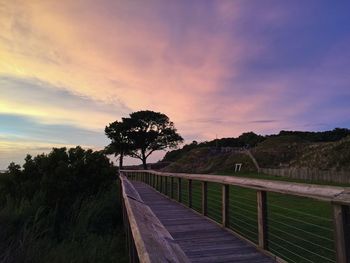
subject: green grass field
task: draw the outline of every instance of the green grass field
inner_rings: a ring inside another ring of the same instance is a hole
[[[289,262],[335,262],[335,254],[333,232],[332,212],[330,203],[305,198],[279,194],[275,193],[267,193],[268,211],[268,250],[283,259]],[[229,219],[229,228],[256,244],[258,243],[258,234],[256,192],[255,190],[234,186],[230,186]],[[221,208],[222,199],[221,189],[221,185],[216,183],[208,183],[208,217],[219,223],[222,221]],[[192,181],[192,208],[201,213],[201,185],[199,181]],[[188,180],[181,179],[181,202],[186,205],[189,205],[188,186]],[[177,200],[177,179],[174,179],[173,191],[175,200]],[[167,180],[167,189],[168,195],[170,198],[170,180]],[[162,192],[165,193],[165,180],[163,180]],[[264,179],[271,179],[271,176],[264,176]],[[161,190],[159,185],[156,190]],[[252,174],[250,177],[255,178]]]

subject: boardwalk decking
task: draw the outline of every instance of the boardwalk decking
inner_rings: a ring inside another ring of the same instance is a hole
[[[147,204],[176,241],[180,246],[187,256],[193,262],[213,262],[217,263],[222,262],[257,263],[265,263],[274,262],[274,260],[258,251],[254,246],[243,241],[206,218],[196,213],[190,209],[162,195],[149,186],[140,182],[132,181],[132,183],[142,198],[145,204]]]

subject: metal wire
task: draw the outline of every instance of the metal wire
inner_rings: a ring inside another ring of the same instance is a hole
[[[277,228],[275,226],[269,225],[269,228],[274,229],[275,229],[275,230],[287,235],[295,238],[310,244],[314,246],[316,246],[323,249],[327,250],[331,252],[334,252],[334,250],[328,248],[320,245],[316,243],[310,241],[295,235],[284,231]]]
[[[233,211],[236,209],[240,210],[253,215],[256,216],[257,216],[257,212],[254,212],[237,206],[232,206],[234,205],[230,206],[230,208],[234,208]]]
[[[300,258],[309,262],[314,263],[314,262],[295,253],[296,252],[291,251],[284,247],[283,247],[272,241],[268,241],[272,244],[288,252],[289,253],[294,255]],[[279,255],[284,258],[288,259],[290,261],[297,263],[296,261],[292,260],[280,252],[273,249],[268,249],[271,251],[278,255]]]
[[[222,194],[222,192],[220,190],[208,189],[208,193],[215,193],[221,196]]]
[[[280,240],[300,249],[316,256],[324,259],[331,262],[335,262],[333,260],[318,254],[314,253],[314,252],[297,245],[291,242],[281,238],[277,236],[272,233],[268,233],[272,236]]]
[[[250,227],[256,229],[254,230],[258,230],[258,226],[256,225],[251,224],[244,221],[240,219],[236,218],[231,218],[230,216],[230,220],[234,222],[238,221]]]
[[[228,227],[232,227],[231,228],[239,233],[242,233],[243,236],[245,234],[239,229],[242,229],[247,232],[251,234],[255,237],[254,240],[257,236],[257,233],[254,232],[246,228],[241,226],[234,223],[233,223]],[[237,228],[234,228],[235,227]]]
[[[257,224],[257,219],[254,219],[250,217],[244,215],[240,213],[236,213],[238,212],[234,213],[231,213],[233,214],[229,216],[233,218],[240,217],[242,217],[246,219],[247,220],[248,220]]]
[[[309,225],[321,229],[332,232],[332,230],[328,228],[317,225],[307,222],[301,220],[286,216],[282,214],[275,212],[273,214],[281,217],[286,218],[290,220],[293,220],[297,222]]]
[[[239,196],[233,195],[234,196],[233,200],[238,199],[244,200],[249,202],[256,203],[256,196],[253,196],[255,197],[251,199]]]
[[[269,218],[268,217],[268,221],[272,221],[272,222],[280,224],[294,229],[305,233],[321,239],[327,240],[328,241],[333,242],[333,240],[319,235],[315,234],[311,232],[309,232],[305,230],[298,228],[294,226],[288,225],[284,223],[282,223],[273,219]]]
[[[238,203],[238,204],[242,204],[247,207],[252,208],[255,210],[257,209],[257,205],[256,204],[252,205],[248,203],[244,202],[240,202],[240,201],[233,200],[231,203],[233,204]]]
[[[292,209],[279,206],[269,203],[268,206],[273,207],[280,209],[287,210],[285,211],[290,211],[294,213],[296,213],[307,216],[312,217],[318,219],[324,220],[328,222],[333,222],[333,220],[327,218],[314,215],[307,213]]]
[[[220,204],[222,200],[220,199],[222,198],[218,199],[217,199],[214,197],[215,198],[207,196],[207,200],[213,201],[216,202],[220,201]]]

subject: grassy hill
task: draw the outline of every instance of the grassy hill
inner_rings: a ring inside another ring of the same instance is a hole
[[[317,132],[297,132],[281,131],[279,134],[262,137],[258,135],[255,145],[250,145],[249,150],[256,160],[260,167],[268,168],[303,167],[316,168],[324,170],[341,170],[350,171],[350,131],[346,129],[334,129],[333,131]],[[175,172],[208,173],[226,173],[234,170],[234,163],[243,163],[242,171],[255,171],[257,170],[249,156],[242,150],[247,147],[242,147],[242,143],[237,145],[241,147],[232,147],[232,142],[241,137],[231,139],[226,138],[209,142],[199,143],[193,143],[185,146],[181,149],[169,152],[163,160],[171,163],[163,169],[164,171]],[[231,144],[225,146],[225,142],[230,142]]]
[[[242,163],[242,170],[247,171],[255,171],[256,169],[252,161],[248,155],[242,152],[238,152],[234,151],[232,152],[218,151],[214,148],[206,147],[202,147],[189,150],[187,154],[182,156],[174,162],[170,163],[167,167],[163,168],[163,171],[172,172],[199,173],[215,173],[219,172],[222,173],[232,171],[234,170],[234,163]]]

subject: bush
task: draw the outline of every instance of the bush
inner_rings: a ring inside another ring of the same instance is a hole
[[[64,148],[55,148],[48,154],[42,154],[33,158],[28,155],[22,168],[14,163],[10,164],[8,172],[0,177],[0,262],[17,262],[126,262],[124,238],[121,223],[121,215],[116,182],[116,169],[102,153],[90,150],[83,150],[80,146],[68,150]]]

